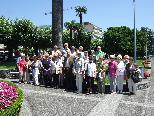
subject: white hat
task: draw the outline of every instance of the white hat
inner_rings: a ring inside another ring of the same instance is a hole
[[[120,53],[117,57],[117,59],[122,59],[122,55]]]
[[[101,48],[99,45],[97,48]]]
[[[110,55],[110,58],[113,59],[115,58],[115,55]]]
[[[23,53],[19,54],[22,56],[25,56],[25,54]]]
[[[129,56],[127,55],[124,56],[125,59],[129,59]]]
[[[82,45],[81,47],[80,45],[79,49],[83,49]]]

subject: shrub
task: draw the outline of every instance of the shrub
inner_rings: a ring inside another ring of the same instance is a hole
[[[23,94],[22,90],[17,87],[17,85],[11,82],[5,81],[0,80],[0,82],[4,82],[16,88],[17,96],[15,100],[14,99],[10,106],[6,107],[6,108],[1,110],[0,112],[0,116],[17,116],[19,113],[23,100]],[[0,105],[4,105],[5,104],[0,104]]]

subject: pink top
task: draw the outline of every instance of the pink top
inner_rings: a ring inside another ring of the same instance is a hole
[[[117,66],[117,62],[116,61],[112,61],[110,62],[109,63],[109,76],[112,78],[116,78],[116,74]]]
[[[26,66],[27,62],[26,61],[21,59],[19,62],[18,67],[19,65],[19,71],[23,71],[22,72],[26,70]]]

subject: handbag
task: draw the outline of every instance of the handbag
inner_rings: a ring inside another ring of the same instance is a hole
[[[132,79],[134,83],[138,83],[140,80],[139,76],[139,72],[138,71],[134,71],[132,75],[131,74],[131,79]]]
[[[130,78],[132,79],[134,83],[138,83],[140,81],[139,77],[133,76]]]

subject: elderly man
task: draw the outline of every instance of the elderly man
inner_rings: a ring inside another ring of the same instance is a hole
[[[71,51],[68,46],[68,43],[64,43],[64,47],[62,51],[62,53],[64,57],[68,57],[67,56],[68,51],[70,54]]]
[[[96,56],[96,61],[100,60],[99,59],[99,57],[104,57],[104,52],[102,51],[100,46],[97,47]]]

